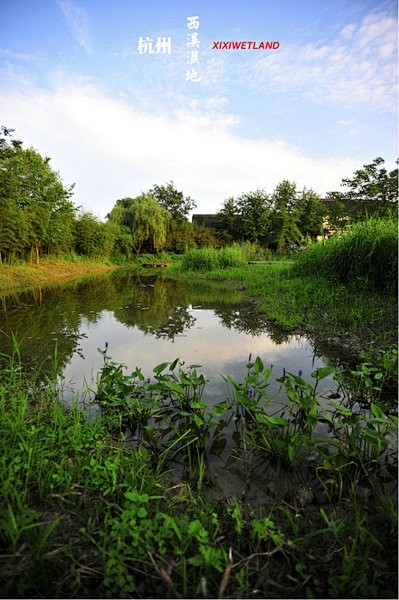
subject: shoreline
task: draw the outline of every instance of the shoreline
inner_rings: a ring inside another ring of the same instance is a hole
[[[58,283],[89,275],[93,275],[102,273],[119,268],[118,266],[96,261],[79,261],[75,262],[61,259],[43,258],[39,264],[33,263],[28,263],[16,265],[0,265],[0,293],[5,294],[12,292],[22,291],[27,288],[39,285],[50,285],[54,283]]]

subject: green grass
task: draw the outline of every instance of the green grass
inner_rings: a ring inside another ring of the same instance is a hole
[[[109,263],[86,259],[75,255],[66,257],[50,258],[45,258],[41,259],[39,264],[33,263],[25,263],[17,265],[0,265],[0,289],[4,292],[41,285],[47,285],[71,279],[108,271],[113,268]]]
[[[323,340],[343,350],[346,342],[358,344],[358,366],[346,371],[341,383],[353,399],[347,405],[336,404],[330,412],[319,415],[316,391],[297,374],[286,374],[280,378],[281,390],[289,400],[289,421],[267,412],[267,385],[273,371],[264,368],[259,359],[249,363],[247,376],[242,383],[226,378],[230,390],[223,405],[212,408],[200,400],[205,383],[200,373],[162,365],[154,368],[154,381],[149,383],[137,373],[126,377],[122,367],[107,361],[98,381],[102,415],[90,423],[79,407],[65,408],[58,397],[56,359],[51,374],[24,370],[16,339],[12,357],[0,356],[0,598],[121,598],[242,597],[285,598],[397,598],[397,496],[384,484],[397,467],[382,459],[395,422],[381,388],[386,385],[397,389],[396,298],[390,286],[374,285],[374,276],[342,281],[323,271],[305,273],[300,264],[245,265],[236,251],[217,251],[198,253],[187,263],[176,264],[161,275],[185,279],[194,287],[207,279],[228,281],[258,300],[258,307],[273,325],[288,332],[307,333],[320,345]],[[262,507],[250,506],[244,495],[228,499],[207,497],[206,445],[224,430],[213,423],[221,419],[235,423],[235,445],[242,444],[240,457],[249,472],[256,462],[278,464],[283,478],[303,477],[303,484],[290,495],[279,492],[278,484]],[[327,443],[313,434],[320,416],[336,436]],[[173,474],[174,460],[185,463],[189,475],[183,480]],[[137,441],[125,440],[126,422],[137,429]],[[352,403],[360,397],[368,408],[359,413],[351,410]],[[341,376],[336,367],[315,373],[316,380],[328,373]],[[160,420],[162,428],[157,431],[151,418]]]
[[[361,351],[369,348],[384,349],[396,344],[397,318],[397,299],[395,294],[386,291],[374,290],[357,282],[344,283],[331,280],[323,274],[313,275],[302,273],[296,264],[289,264],[276,261],[268,264],[255,264],[223,269],[219,268],[206,271],[190,272],[185,270],[182,263],[177,263],[162,273],[163,276],[176,278],[191,285],[194,281],[209,280],[228,282],[237,286],[248,295],[257,300],[258,308],[269,321],[270,325],[288,333],[299,333],[308,335],[318,347],[328,344],[335,346],[345,354],[360,355]]]
[[[238,246],[232,246],[227,248],[217,249],[208,248],[191,250],[184,254],[182,258],[182,269],[189,272],[208,271],[218,269],[224,269],[244,265],[247,261],[246,255],[242,248]]]
[[[317,243],[303,251],[296,265],[297,274],[318,276],[322,274],[331,279],[348,284],[353,283],[376,290],[392,290],[395,294],[397,290],[398,262],[398,224],[396,218],[370,218],[352,227],[339,236],[335,236],[322,243]]]
[[[308,461],[318,476],[292,497],[271,494],[268,502],[257,508],[251,507],[242,496],[226,501],[204,499],[205,466],[199,434],[209,435],[213,427],[207,416],[210,407],[201,403],[202,376],[194,370],[182,371],[177,363],[154,367],[155,382],[149,383],[136,372],[132,378],[124,376],[122,368],[106,359],[98,393],[106,402],[102,418],[89,422],[77,406],[67,409],[58,400],[55,365],[43,386],[43,373],[25,373],[16,341],[13,357],[2,356],[0,372],[0,596],[6,598],[156,598],[251,597],[256,589],[262,598],[344,597],[349,598],[396,597],[396,504],[378,475],[385,471],[378,461],[391,422],[377,406],[363,424],[342,408],[331,415],[331,422],[349,441],[332,457],[323,451],[320,463]],[[290,449],[300,433],[310,435],[314,427],[315,393],[298,375],[284,375],[282,388],[290,391],[293,414],[304,416],[289,424],[267,416],[260,406],[267,398],[267,379],[273,375],[258,359],[249,364],[245,382],[230,382],[232,390],[231,402],[221,411],[246,411],[246,418],[237,419],[237,428],[247,428],[250,453],[266,461],[273,451],[282,458],[281,470],[288,478],[294,475],[284,461],[293,462],[296,471],[301,468],[300,455]],[[115,429],[115,416],[132,410],[143,428],[146,417],[140,409],[148,402],[150,413],[161,397],[168,403],[161,410],[177,437],[166,442],[164,426],[157,445],[149,428],[137,444],[124,443],[122,422]],[[171,471],[175,454],[181,461],[191,455],[189,479],[177,480]],[[363,444],[367,433],[374,452]],[[282,435],[283,428],[295,428],[289,436]],[[316,379],[328,373],[319,371]],[[286,455],[282,444],[288,443]]]
[[[380,349],[396,343],[397,319],[398,226],[395,218],[378,219],[372,218],[356,225],[341,235],[311,246],[300,252],[291,264],[275,261],[265,265],[259,264],[247,265],[246,260],[253,255],[254,249],[247,244],[237,245],[221,250],[206,249],[190,251],[176,264],[171,267],[165,275],[191,281],[195,278],[238,282],[249,295],[258,300],[260,309],[272,324],[288,332],[306,333],[317,337],[319,342],[334,339],[336,344],[354,349],[356,353],[373,346]],[[223,252],[228,253],[235,259],[222,262]]]

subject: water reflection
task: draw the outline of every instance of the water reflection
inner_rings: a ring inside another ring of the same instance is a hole
[[[108,342],[110,355],[114,361],[126,364],[129,372],[139,365],[147,376],[151,376],[153,367],[162,362],[169,362],[178,357],[188,364],[202,365],[201,370],[212,383],[208,388],[208,400],[217,402],[226,396],[226,386],[219,374],[227,374],[238,380],[244,378],[246,361],[249,354],[260,356],[265,365],[273,364],[278,377],[284,367],[291,372],[302,370],[305,378],[310,378],[311,371],[322,364],[321,359],[315,358],[312,344],[305,338],[290,336],[273,329],[265,316],[260,314],[255,303],[244,298],[238,288],[207,282],[184,284],[149,276],[139,276],[133,271],[119,271],[65,284],[4,296],[0,316],[0,336],[2,352],[8,355],[12,350],[12,332],[21,342],[21,358],[26,365],[49,367],[56,347],[60,364],[64,372],[66,394],[71,398],[87,387],[93,389],[96,384],[96,377],[102,365],[102,357],[98,350]]]

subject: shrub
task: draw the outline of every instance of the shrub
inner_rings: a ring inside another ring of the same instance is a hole
[[[216,251],[216,255],[218,263],[219,268],[237,267],[246,264],[247,260],[243,251],[240,247],[236,246],[224,248]]]
[[[255,242],[246,241],[239,244],[234,244],[233,247],[238,247],[245,256],[247,261],[269,261],[274,259],[273,251],[269,248],[266,248]]]
[[[183,256],[182,265],[182,269],[188,271],[208,271],[218,269],[222,269],[230,267],[235,267],[244,265],[247,261],[245,254],[240,248],[236,246],[224,248],[218,250],[216,249],[207,248],[191,250]]]

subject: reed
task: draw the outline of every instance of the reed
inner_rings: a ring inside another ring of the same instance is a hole
[[[316,244],[304,250],[296,262],[294,270],[304,275],[318,275],[322,274],[329,278],[345,283],[357,282],[371,289],[393,291],[397,291],[398,251],[398,231],[397,220],[392,217],[383,219],[371,217],[347,230],[340,236],[335,236],[322,243]]]

